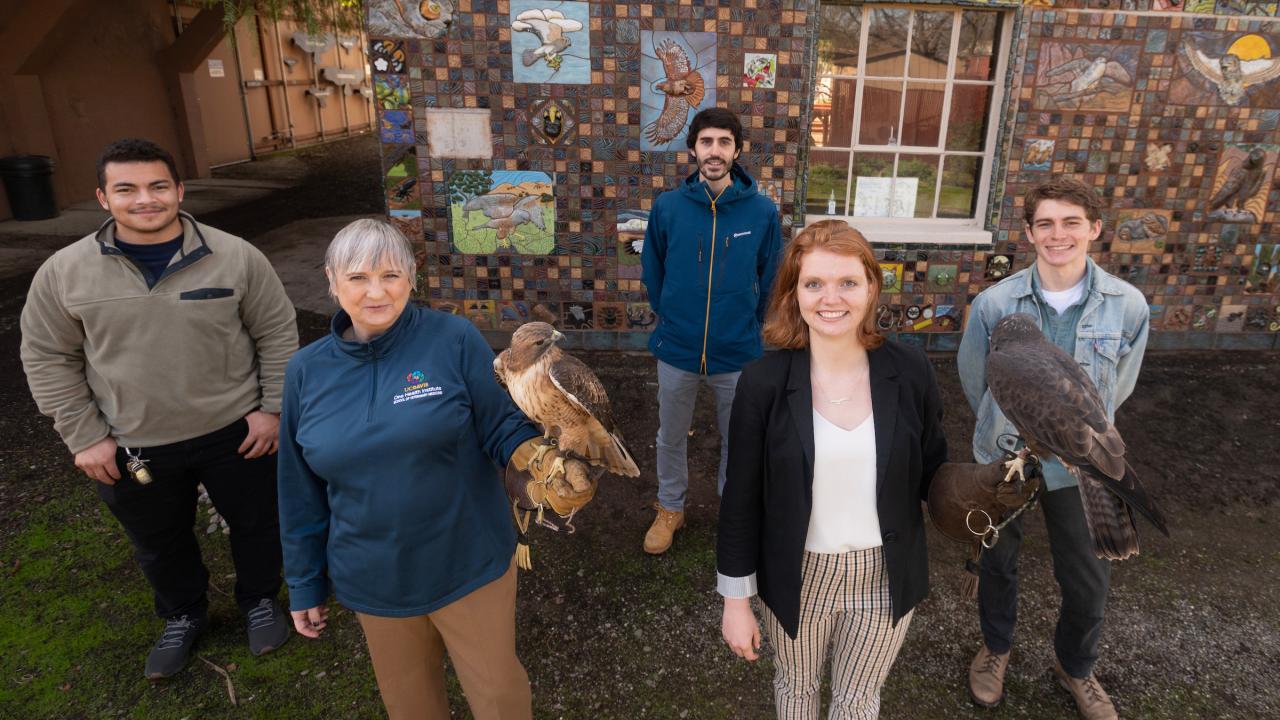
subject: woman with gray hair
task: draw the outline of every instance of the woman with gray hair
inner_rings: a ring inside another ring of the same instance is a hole
[[[497,384],[492,370],[493,354],[477,330],[463,318],[408,304],[417,274],[409,240],[386,222],[363,219],[344,227],[330,243],[324,264],[331,291],[341,308],[332,319],[330,334],[298,352],[287,366],[280,435],[279,484],[282,541],[293,622],[299,634],[316,639],[326,625],[328,595],[355,612],[365,633],[379,688],[390,718],[449,718],[442,659],[447,648],[475,718],[531,718],[531,697],[527,675],[515,653],[515,534],[498,468],[509,463],[543,480],[553,467],[554,449],[535,460],[540,434]]]

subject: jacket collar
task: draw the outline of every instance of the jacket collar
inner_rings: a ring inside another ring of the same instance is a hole
[[[1091,257],[1086,257],[1086,273],[1087,277],[1086,294],[1097,292],[1107,295],[1124,295],[1124,289],[1114,277],[1100,269]],[[1036,267],[1034,262],[1031,266],[1009,278],[1012,288],[1013,297],[1020,298],[1032,296],[1035,292],[1035,284],[1032,279],[1036,271]]]
[[[868,351],[869,370],[876,444],[877,492],[885,481],[898,409],[898,370],[882,344],[881,347]],[[815,450],[813,420],[813,394],[810,374],[811,364],[809,352],[805,350],[790,350],[791,360],[786,387],[791,413],[797,434],[802,444],[807,464],[805,475],[807,492],[811,501]]]
[[[196,220],[189,214],[180,210],[179,217],[183,232],[183,241],[179,259],[167,266],[155,283],[212,253]],[[108,218],[95,233],[95,239],[98,243],[102,255],[113,255],[126,257],[116,244],[115,230],[116,222],[114,218]]]
[[[722,206],[757,194],[757,184],[735,159],[731,167],[730,174],[732,182],[717,199],[716,204]],[[686,197],[691,198],[701,205],[710,207],[710,197],[715,197],[715,193],[710,193],[706,183],[701,178],[699,172],[695,170],[681,185],[680,190]]]
[[[418,309],[410,301],[390,328],[383,334],[366,343],[355,340],[344,339],[343,335],[353,324],[347,311],[339,309],[331,319],[330,333],[336,346],[343,352],[361,361],[373,360],[387,356],[400,337],[408,333],[408,329],[414,324]]]

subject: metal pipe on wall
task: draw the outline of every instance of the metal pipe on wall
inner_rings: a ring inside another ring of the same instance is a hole
[[[288,127],[288,136],[290,148],[296,148],[295,136],[290,103],[288,96],[288,82],[286,78],[286,69],[283,58],[284,47],[281,42],[278,22],[273,22],[273,32],[276,45],[277,57],[283,95],[286,120]]]
[[[233,53],[237,82],[245,125],[246,138],[250,160],[256,159],[253,135],[243,72],[242,62],[240,56],[240,44],[237,39],[240,20],[231,30],[231,49]]]

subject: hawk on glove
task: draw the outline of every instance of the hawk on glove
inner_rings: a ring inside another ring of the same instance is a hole
[[[1105,406],[1089,377],[1071,357],[1044,337],[1035,318],[1022,312],[1003,317],[992,330],[985,378],[995,401],[1033,453],[1042,458],[1056,456],[1077,480],[1086,520],[1097,557],[1119,561],[1139,552],[1133,513],[1135,509],[1167,536],[1165,519],[1125,458],[1126,445],[1106,414]]]

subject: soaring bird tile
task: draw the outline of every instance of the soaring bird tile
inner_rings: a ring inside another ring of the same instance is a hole
[[[552,179],[545,173],[529,171],[494,171],[487,173],[476,171],[458,171],[450,179],[450,219],[452,244],[457,252],[465,254],[520,254],[547,255],[555,248],[555,210]]]
[[[1280,57],[1276,57],[1280,44],[1280,37],[1255,33],[1184,33],[1178,47],[1176,78],[1171,85],[1168,97],[1170,104],[1195,106],[1218,105],[1241,107],[1280,108]]]
[[[715,106],[716,86],[716,57],[717,45],[715,33],[696,33],[657,31],[641,31],[641,38],[641,151],[686,151],[685,138],[689,122],[699,110]]]
[[[1042,109],[1087,110],[1107,112],[1129,112],[1135,82],[1139,45],[1045,43],[1041,48],[1036,77],[1035,107]]]
[[[556,84],[590,84],[590,69],[589,4],[585,2],[547,2],[543,0],[510,0],[511,49],[514,81],[519,83]]]
[[[1220,156],[1208,204],[1204,209],[1210,221],[1237,223],[1256,223],[1262,220],[1266,207],[1266,201],[1277,158],[1280,154],[1280,146],[1270,145],[1227,145]]]

